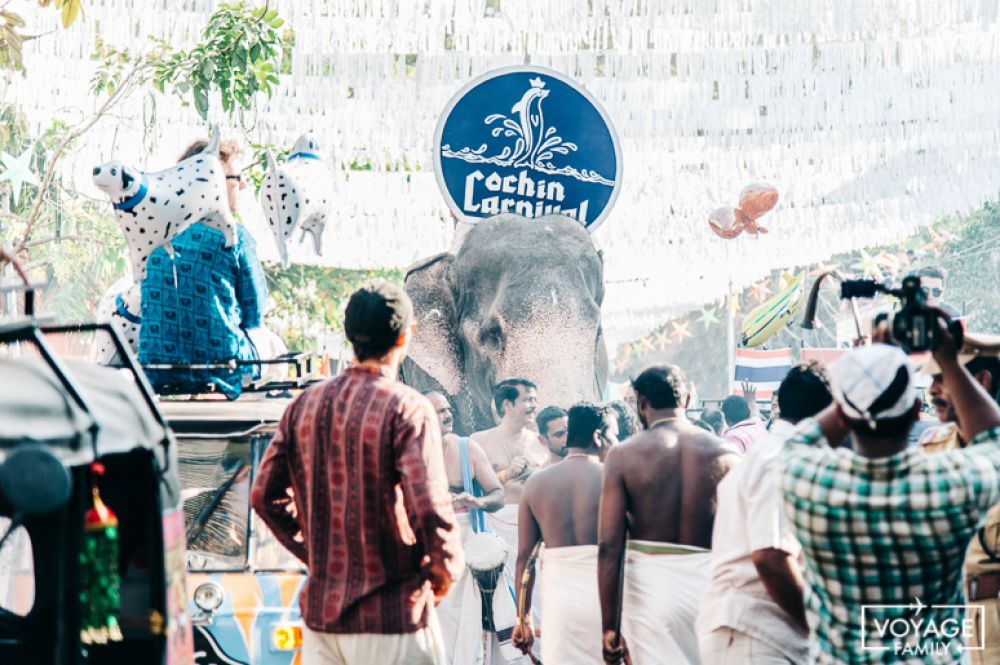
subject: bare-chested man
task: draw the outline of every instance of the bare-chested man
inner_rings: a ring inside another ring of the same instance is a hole
[[[547,459],[547,450],[542,447],[533,426],[537,408],[537,386],[526,378],[511,378],[500,382],[493,392],[494,405],[501,421],[498,426],[472,435],[472,439],[482,447],[504,487],[506,505],[502,509],[485,516],[488,529],[500,537],[507,544],[507,556],[506,569],[509,581],[513,584],[518,548],[518,505],[525,483],[535,469],[544,464]]]
[[[568,427],[567,413],[565,409],[554,405],[543,408],[536,418],[539,441],[548,449],[548,460],[546,465],[554,464],[562,461],[568,453],[566,446]]]
[[[463,480],[463,465],[461,451],[461,438],[453,432],[453,413],[449,402],[440,392],[430,391],[424,393],[434,407],[441,426],[446,474],[448,479],[449,489],[453,496],[453,507],[457,510],[472,508],[493,512],[503,507],[504,490],[485,453],[477,443],[467,439],[467,452],[466,456],[471,481],[479,486],[480,497],[465,491]]]
[[[634,382],[639,416],[646,430],[613,447],[606,458],[599,521],[599,587],[602,612],[604,657],[607,663],[621,663],[627,649],[634,665],[698,663],[698,645],[694,625],[701,598],[710,581],[710,551],[717,484],[739,458],[724,447],[721,439],[689,422],[684,414],[690,400],[687,379],[677,366],[657,365],[644,370]],[[619,643],[616,629],[620,624],[623,640]],[[621,581],[623,556],[625,580]]]
[[[453,416],[450,404],[442,394],[431,391],[424,393],[435,409],[441,426],[446,475],[463,541],[473,532],[473,522],[481,519],[480,511],[493,512],[504,507],[502,486],[482,449],[472,441],[458,437],[453,431]],[[448,595],[438,606],[437,612],[448,661],[454,663],[477,662],[482,650],[481,607],[480,595],[467,569],[462,577],[456,581]],[[463,456],[462,443],[466,444]],[[466,473],[469,487],[466,489]],[[496,644],[490,647],[497,651]]]
[[[539,442],[537,433],[533,428],[537,405],[537,386],[531,381],[522,377],[503,380],[494,390],[493,399],[500,422],[496,427],[473,434],[472,439],[482,447],[504,486],[506,504],[518,504],[524,484],[533,470],[545,463],[546,455]]]
[[[519,548],[516,579],[521,580],[532,550],[540,540],[545,544],[541,570],[541,601],[544,605],[542,661],[553,663],[601,663],[600,616],[597,582],[597,554],[598,512],[601,495],[602,465],[599,459],[601,450],[613,444],[617,437],[617,417],[610,408],[581,403],[569,408],[568,419],[567,453],[562,462],[537,471],[526,484],[519,509]],[[515,628],[513,642],[526,653],[534,640],[529,622]],[[526,593],[521,594],[519,616],[530,617],[532,579]]]

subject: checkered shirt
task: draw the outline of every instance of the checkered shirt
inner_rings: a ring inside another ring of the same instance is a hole
[[[894,618],[934,620],[939,625],[946,619],[962,621],[965,609],[928,607],[934,605],[963,605],[962,568],[967,545],[990,506],[1000,500],[1000,427],[982,433],[965,449],[928,456],[915,446],[888,458],[869,459],[845,449],[831,449],[815,419],[805,421],[786,442],[782,456],[782,493],[791,528],[801,544],[806,561],[806,606],[811,630],[810,661],[814,663],[963,663],[961,641],[953,640],[945,646],[947,653],[901,654],[880,640],[874,621]],[[865,630],[861,630],[862,605],[896,605],[901,607],[865,608]],[[915,599],[927,606],[917,615]]]

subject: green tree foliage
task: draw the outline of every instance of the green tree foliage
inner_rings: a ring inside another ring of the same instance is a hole
[[[53,175],[42,193],[37,187],[26,185],[16,205],[9,197],[10,213],[2,213],[0,241],[6,242],[24,236],[26,218],[40,196],[42,202],[30,239],[26,242],[21,255],[33,277],[49,282],[49,286],[42,295],[41,308],[67,320],[89,319],[101,295],[110,283],[127,271],[125,241],[105,202],[86,199],[67,187],[60,175]],[[55,149],[65,138],[70,128],[63,122],[56,120],[38,137],[29,136],[25,119],[11,104],[0,103],[0,151],[16,154],[32,148],[32,169],[39,173],[47,170]]]
[[[351,293],[368,281],[380,279],[402,283],[404,275],[401,270],[357,270],[299,265],[294,265],[285,270],[276,264],[264,264],[270,296],[271,310],[267,317],[270,326],[283,337],[291,350],[312,350],[330,332],[342,332],[344,308]]]
[[[219,91],[223,110],[231,116],[236,110],[251,108],[256,93],[263,92],[270,97],[279,80],[278,73],[281,69],[281,59],[285,51],[286,33],[279,30],[285,23],[276,10],[263,7],[252,9],[241,2],[222,4],[211,17],[203,33],[201,42],[191,49],[175,51],[165,56],[156,66],[152,84],[162,93],[168,85],[180,96],[185,97],[189,94],[196,110],[203,119],[207,118],[210,92]]]

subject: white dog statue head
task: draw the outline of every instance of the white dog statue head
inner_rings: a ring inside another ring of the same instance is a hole
[[[261,203],[264,214],[274,235],[283,267],[289,267],[289,243],[296,229],[301,229],[300,243],[309,233],[316,254],[322,257],[322,238],[329,214],[333,195],[333,175],[329,167],[320,157],[318,144],[311,133],[304,133],[295,143],[288,160],[278,167],[272,155],[268,153],[269,170],[263,181],[261,192]]]
[[[156,248],[162,246],[172,255],[171,239],[194,223],[201,222],[223,233],[227,248],[235,241],[236,222],[229,208],[225,175],[219,155],[219,132],[216,127],[209,143],[203,151],[162,171],[148,174],[113,160],[94,168],[93,179],[96,186],[106,193],[114,205],[116,218],[125,236],[129,250],[134,279],[139,283],[146,277],[146,259]]]

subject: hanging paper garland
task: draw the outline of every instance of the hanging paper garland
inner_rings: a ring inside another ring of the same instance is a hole
[[[104,644],[110,641],[121,641],[123,637],[117,618],[120,608],[120,579],[118,565],[119,549],[117,516],[102,502],[97,483],[97,477],[104,474],[103,464],[93,463],[91,469],[93,506],[85,516],[82,548],[79,559],[80,569],[81,643],[86,644]]]

